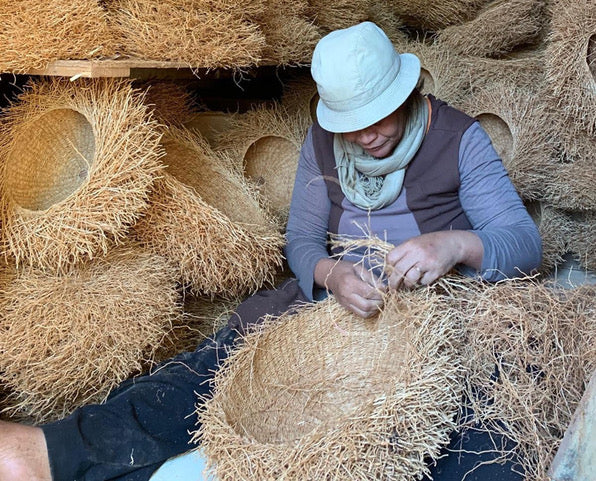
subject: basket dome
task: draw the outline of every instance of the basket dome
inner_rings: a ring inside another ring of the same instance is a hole
[[[433,310],[433,304],[424,301],[424,292],[408,302],[402,294],[389,299],[383,311],[375,319],[363,320],[348,312],[333,299],[299,307],[296,312],[265,321],[264,327],[248,335],[215,377],[215,394],[199,411],[200,428],[195,435],[220,480],[249,479],[317,480],[322,479],[415,479],[425,471],[425,456],[435,457],[440,447],[447,443],[454,416],[459,406],[460,382],[454,348],[458,337],[453,321]]]
[[[67,272],[73,265],[105,253],[110,246],[124,240],[130,227],[147,207],[147,199],[154,180],[162,168],[159,159],[163,154],[159,144],[160,134],[140,96],[131,87],[128,81],[106,79],[96,80],[81,79],[76,82],[53,80],[33,83],[7,111],[1,129],[0,154],[0,213],[3,227],[2,231],[3,251],[19,264],[28,264],[54,272]]]

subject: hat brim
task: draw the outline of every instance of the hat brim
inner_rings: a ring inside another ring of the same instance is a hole
[[[348,111],[337,111],[329,109],[320,98],[316,110],[317,120],[322,128],[328,131],[336,133],[343,133],[357,131],[368,127],[389,115],[402,105],[417,85],[421,69],[420,62],[417,56],[409,53],[402,53],[400,57],[400,70],[393,82],[381,93],[370,102],[356,109]]]

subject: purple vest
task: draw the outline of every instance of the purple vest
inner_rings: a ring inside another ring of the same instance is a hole
[[[404,182],[407,198],[407,205],[413,214],[421,233],[454,229],[472,229],[459,201],[458,191],[460,184],[459,167],[459,148],[462,135],[475,120],[430,95],[432,114],[430,127],[418,151],[407,167]],[[331,209],[329,223],[329,233],[338,233],[338,227],[342,211],[342,202],[345,198],[338,180],[333,150],[333,133],[323,130],[316,121],[312,130],[314,149],[317,161],[325,180],[331,202]]]

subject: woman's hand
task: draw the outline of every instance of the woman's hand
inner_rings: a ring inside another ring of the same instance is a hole
[[[354,264],[347,261],[339,261],[331,259],[320,259],[315,268],[315,283],[330,290],[338,302],[344,307],[361,317],[368,318],[378,313],[383,304],[382,292],[385,288],[377,277],[359,264]]]
[[[411,288],[417,285],[427,285],[433,282],[451,270],[456,264],[461,263],[480,270],[482,264],[483,248],[480,238],[474,233],[467,231],[455,230],[451,231],[440,231],[424,234],[410,239],[391,250],[386,257],[386,271],[388,278],[388,286],[393,289],[404,288]]]

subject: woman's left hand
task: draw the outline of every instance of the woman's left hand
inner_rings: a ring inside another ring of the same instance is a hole
[[[475,234],[468,231],[453,230],[451,231],[440,231],[424,234],[410,239],[392,249],[386,256],[386,272],[388,276],[388,286],[393,289],[404,288],[412,288],[418,285],[428,285],[447,273],[458,263],[462,263],[479,270],[482,264],[483,248],[480,238]]]

